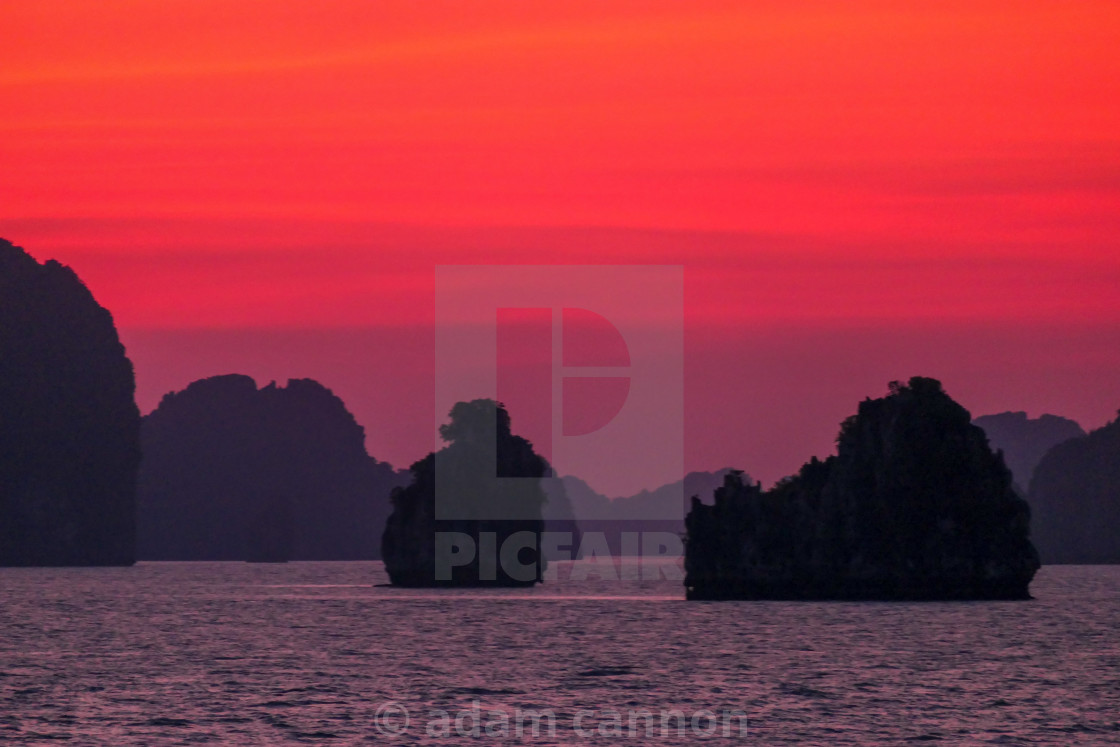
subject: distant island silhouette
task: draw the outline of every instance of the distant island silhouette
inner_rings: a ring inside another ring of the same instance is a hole
[[[412,484],[392,491],[393,511],[386,525],[383,540],[383,560],[392,585],[411,587],[448,586],[526,586],[540,582],[546,562],[541,550],[541,535],[544,530],[543,512],[547,499],[539,479],[551,473],[548,463],[534,452],[531,442],[512,433],[510,417],[504,406],[492,400],[481,399],[457,403],[450,412],[450,422],[440,427],[440,435],[448,445],[411,465]],[[469,559],[457,564],[445,563],[440,540],[453,536],[466,538],[474,547],[462,551]],[[519,538],[529,538],[516,553],[515,563],[498,562],[497,555],[509,540],[517,542]],[[455,514],[455,518],[436,518],[441,506]],[[515,573],[514,565],[530,571],[522,576]],[[527,517],[506,519],[495,516]]]
[[[715,472],[697,471],[688,473],[683,479],[628,496],[610,498],[597,491],[580,477],[570,475],[544,483],[550,500],[545,512],[546,520],[551,516],[554,503],[570,506],[571,514],[581,533],[598,533],[603,536],[606,546],[612,555],[619,556],[635,550],[637,546],[627,547],[623,539],[623,533],[666,532],[682,536],[685,530],[684,518],[691,495],[701,495],[709,499],[732,469],[723,469]],[[548,531],[557,531],[550,521]]]
[[[932,378],[892,384],[889,397],[865,401],[841,429],[837,456],[811,462],[766,492],[735,470],[689,473],[683,480],[626,497],[606,498],[577,475],[541,482],[551,471],[529,442],[513,434],[506,408],[491,400],[458,403],[440,432],[449,445],[403,471],[368,455],[363,430],[341,400],[316,380],[300,379],[258,387],[250,377],[232,374],[203,379],[170,394],[142,422],[135,403],[135,378],[111,316],[71,269],[53,260],[39,263],[22,249],[0,238],[0,565],[124,565],[147,560],[355,560],[384,558],[394,584],[535,584],[544,568],[542,530],[572,535],[571,548],[582,548],[581,535],[595,534],[615,556],[627,552],[624,533],[686,532],[689,597],[1023,598],[1037,563],[1028,528],[1045,563],[1120,563],[1118,422],[1086,435],[1076,422],[1049,414],[1031,420],[1023,411],[969,418]],[[501,540],[522,532],[539,538],[526,552],[541,562],[533,579],[488,575],[478,560],[455,567],[452,579],[435,579],[433,537],[445,529],[478,540],[491,532]],[[534,511],[520,519],[435,519],[434,478],[440,462],[457,474],[456,501],[530,504]],[[496,440],[498,474],[528,478],[501,490],[481,479],[486,437]],[[683,496],[712,496],[714,505],[694,498],[687,519],[672,518]]]
[[[1013,491],[1011,473],[1000,455],[991,451],[983,430],[972,424],[968,411],[950,398],[936,379],[914,377],[907,383],[892,382],[888,397],[863,400],[857,414],[844,421],[837,439],[838,453],[822,462],[814,458],[797,473],[766,491],[734,474],[728,476],[709,507],[694,498],[687,522],[685,593],[689,599],[1029,599],[1029,583],[1041,564],[1029,537],[1030,513],[1026,502]]]
[[[1012,471],[1016,487],[1021,495],[1026,495],[1036,466],[1045,454],[1054,446],[1069,439],[1084,436],[1085,432],[1076,421],[1054,415],[1044,414],[1034,419],[1029,418],[1025,412],[1005,412],[997,414],[976,417],[973,423],[984,430],[993,449],[1002,451],[1007,465]]]
[[[41,264],[19,247],[0,238],[0,566],[62,566],[129,565],[135,561],[135,483],[140,454],[139,438],[140,416],[134,398],[134,372],[111,317],[71,269],[51,259]]]
[[[570,543],[556,543],[555,548],[541,547],[546,561],[571,559],[581,545],[583,533],[580,520],[570,499],[567,486],[561,479],[544,479],[541,483],[547,499],[542,511],[545,532],[554,533],[559,536],[570,537]]]
[[[393,488],[406,482],[406,474],[367,455],[363,430],[337,396],[315,380],[295,379],[280,387],[273,383],[259,388],[251,377],[233,374],[197,380],[182,391],[165,395],[157,409],[144,418],[141,431],[144,457],[138,480],[138,554],[142,560],[355,560],[380,558],[380,534],[390,510],[389,495]]]
[[[1047,452],[1035,469],[1028,496],[1033,512],[1033,535],[1044,563],[1065,564],[1089,564],[1120,563],[1120,412],[1117,419],[1085,436],[1064,441]]]

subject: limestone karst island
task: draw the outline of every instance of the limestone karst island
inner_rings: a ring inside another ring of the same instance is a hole
[[[838,453],[822,462],[812,458],[798,473],[765,491],[730,474],[709,506],[694,498],[687,520],[686,587],[688,599],[769,599],[964,600],[1029,598],[1029,584],[1041,563],[1029,537],[1030,509],[1012,487],[1012,476],[1000,453],[993,453],[982,429],[972,424],[969,412],[951,399],[935,379],[915,377],[906,384],[892,383],[888,397],[861,402],[858,413],[844,422],[837,439]]]

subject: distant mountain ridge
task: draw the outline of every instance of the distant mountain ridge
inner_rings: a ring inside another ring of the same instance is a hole
[[[1065,564],[1120,564],[1120,412],[1117,419],[1087,435],[1065,441],[1053,447],[1041,460],[1035,470],[1028,495],[1032,510],[1032,534],[1044,563]]]
[[[596,491],[581,478],[569,475],[556,480],[545,481],[545,488],[550,498],[545,510],[545,518],[550,531],[568,531],[558,526],[558,522],[567,515],[554,513],[554,506],[570,507],[570,514],[574,519],[580,533],[585,536],[595,532],[603,535],[610,552],[616,556],[633,550],[633,544],[626,548],[622,540],[623,533],[665,532],[681,536],[685,529],[684,519],[691,497],[698,496],[705,502],[711,502],[715,489],[723,484],[724,477],[733,470],[724,469],[713,472],[699,471],[690,472],[682,479],[651,490],[643,490],[631,496],[610,498]]]
[[[1029,418],[1026,412],[1019,411],[975,417],[973,423],[984,430],[993,449],[1002,450],[1007,465],[1012,471],[1017,488],[1022,495],[1027,493],[1036,466],[1046,453],[1057,444],[1070,439],[1086,436],[1085,432],[1078,423],[1068,418],[1047,414],[1034,419]]]
[[[594,489],[585,481],[577,476],[570,475],[560,478],[564,485],[576,519],[580,521],[587,520],[628,520],[643,516],[671,516],[679,512],[682,518],[688,507],[691,496],[698,495],[704,502],[711,502],[714,490],[723,484],[724,476],[733,470],[726,468],[714,472],[702,471],[691,471],[681,480],[666,484],[652,490],[645,489],[633,495],[610,498]]]

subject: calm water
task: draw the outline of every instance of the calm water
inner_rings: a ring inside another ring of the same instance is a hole
[[[905,741],[1006,744],[1120,744],[1120,567],[1046,567],[1034,581],[1032,603],[685,603],[678,581],[566,581],[530,590],[413,592],[373,586],[386,580],[379,563],[297,563],[281,565],[167,563],[124,569],[0,569],[0,741],[70,740],[79,744],[297,743],[438,744],[609,744],[744,743],[895,744]],[[535,738],[531,710],[540,713]]]

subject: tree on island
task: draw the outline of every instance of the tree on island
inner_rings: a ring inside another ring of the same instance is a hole
[[[0,238],[0,566],[131,565],[135,560],[135,487],[139,453],[140,416],[134,398],[134,373],[109,312],[100,306],[73,270],[52,260],[40,264],[20,248]]]
[[[971,424],[969,412],[951,399],[935,379],[915,377],[908,384],[892,383],[888,397],[861,402],[858,413],[844,422],[837,440],[837,454],[821,462],[815,458],[767,492],[730,474],[709,507],[695,498],[687,520],[686,585],[689,599],[1025,599],[1040,560],[1029,539],[1030,509],[1012,488],[1012,477],[1001,456],[991,450],[982,429]]]
[[[541,552],[542,514],[547,498],[539,480],[550,473],[548,462],[534,452],[531,442],[511,432],[510,416],[503,405],[488,399],[457,403],[450,412],[450,422],[440,427],[440,436],[449,445],[411,465],[412,484],[392,491],[393,512],[387,521],[382,543],[383,557],[392,584],[400,586],[523,586],[540,581],[545,562]]]

